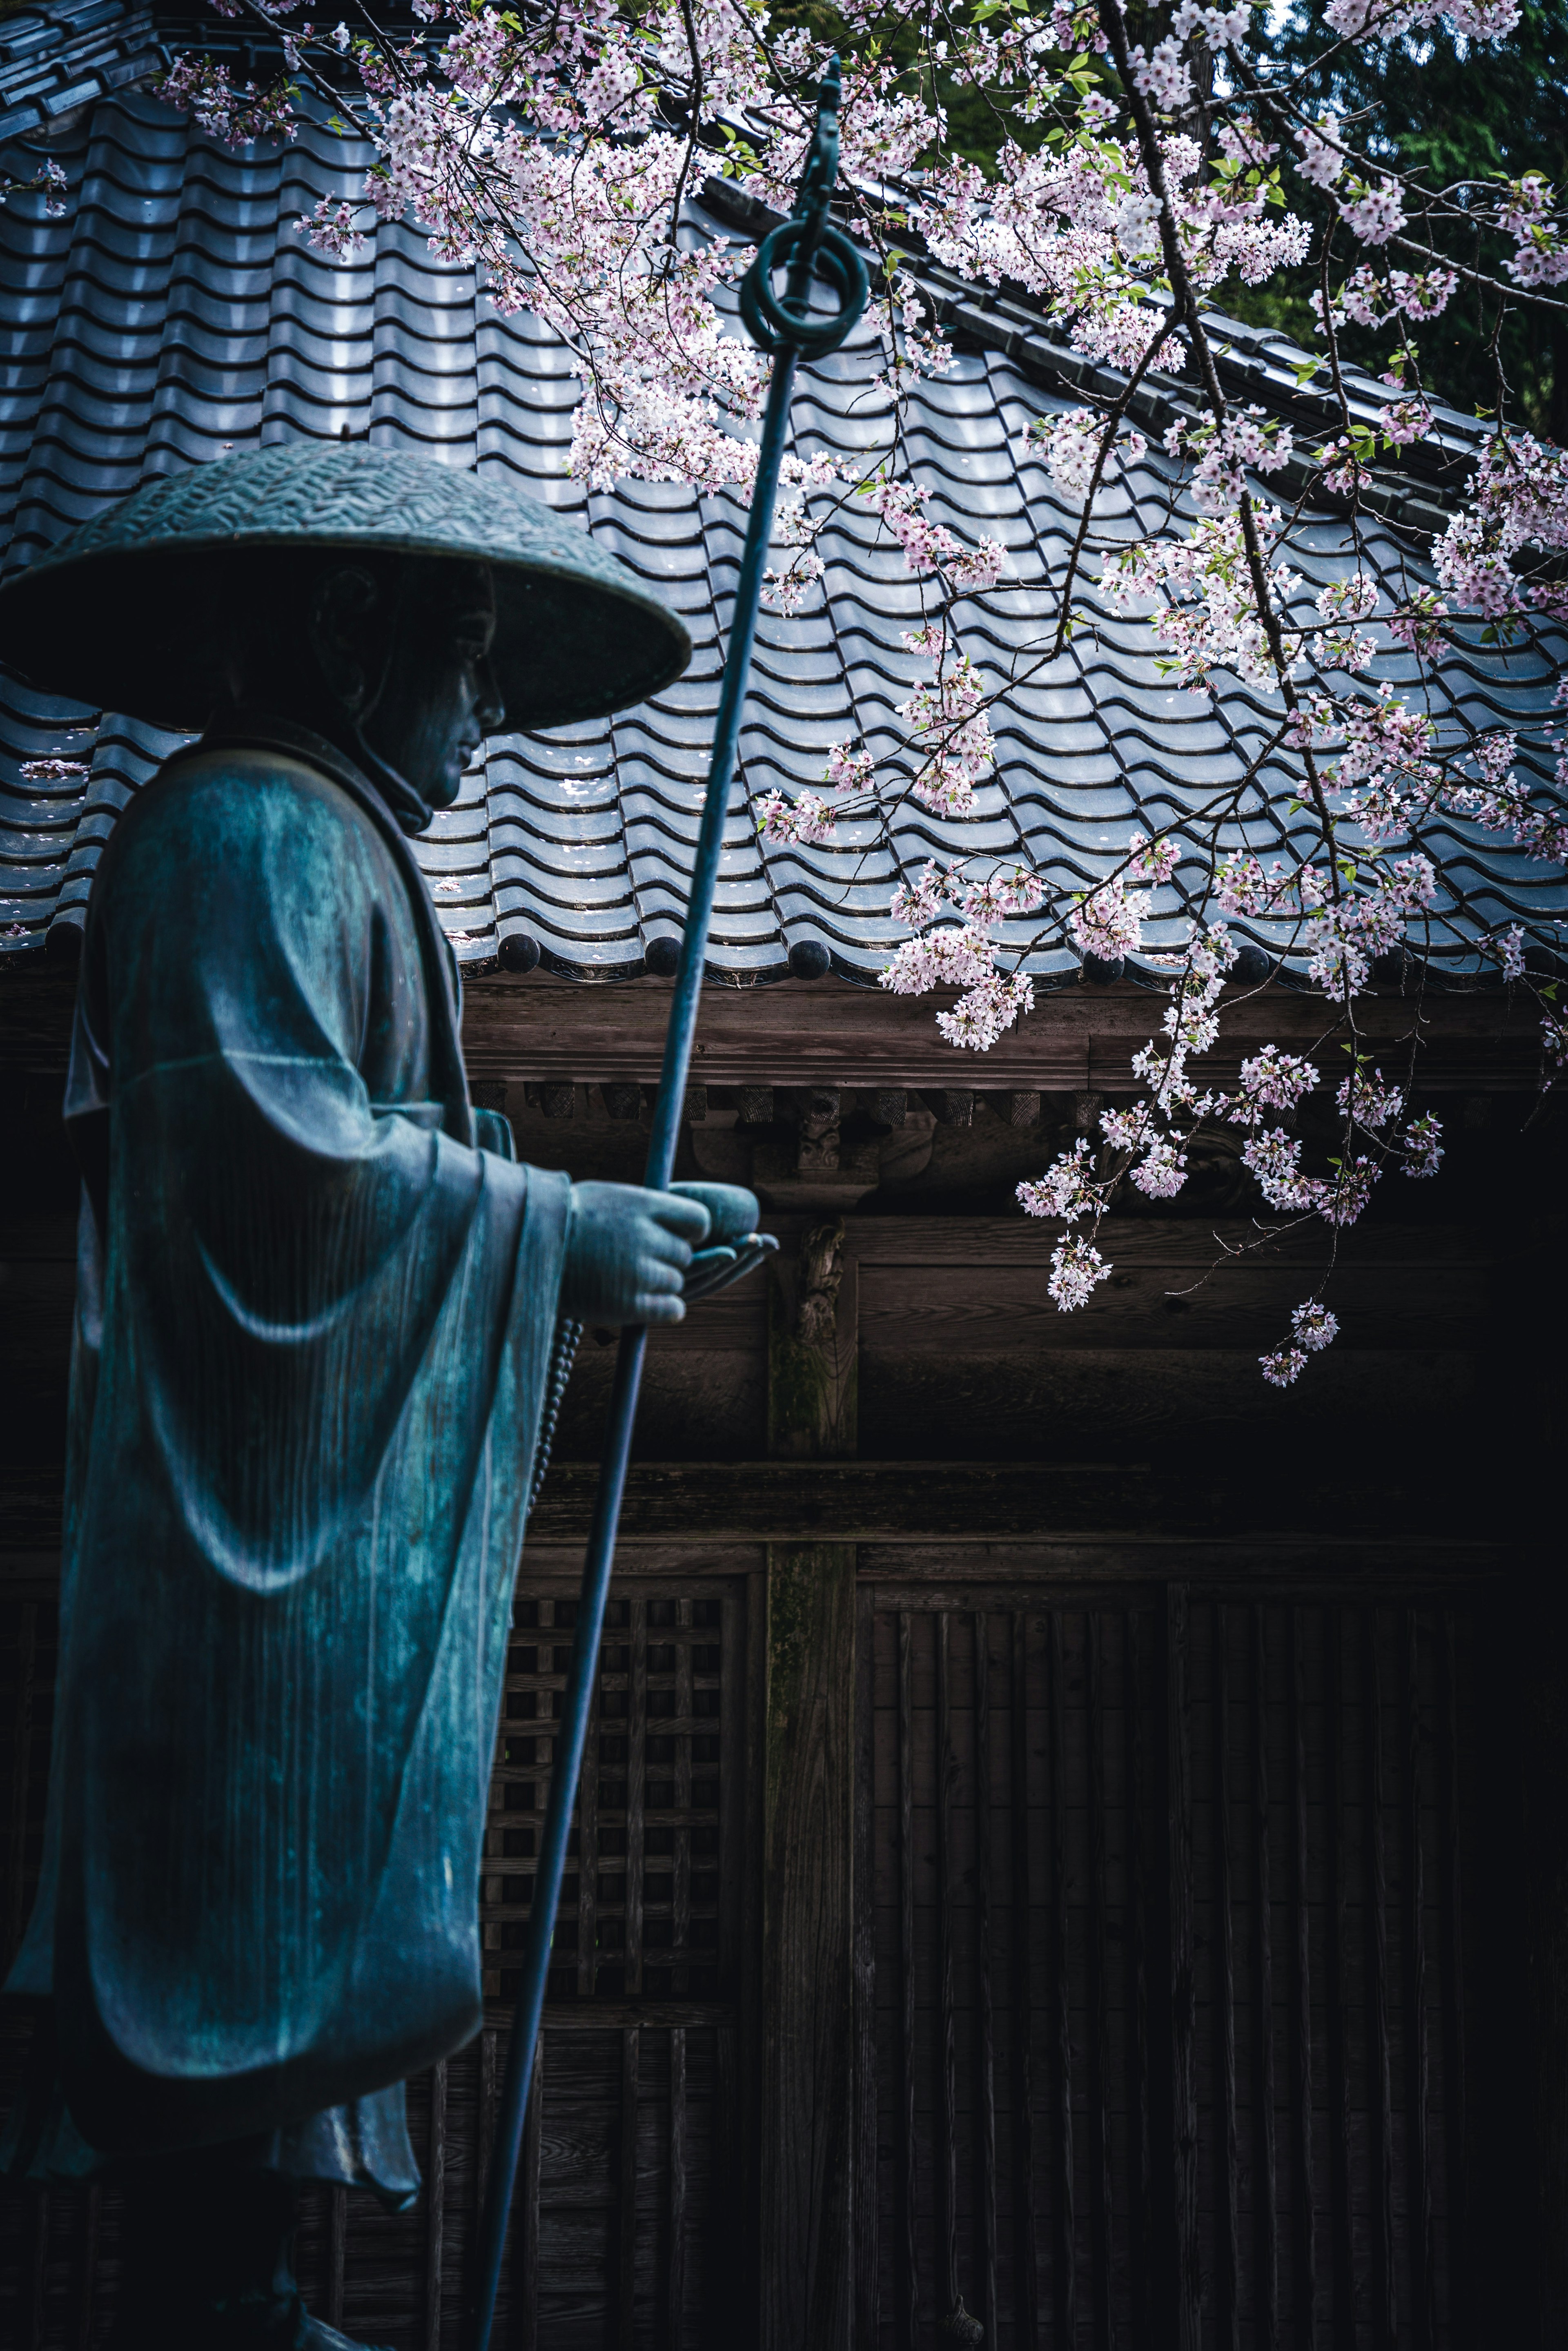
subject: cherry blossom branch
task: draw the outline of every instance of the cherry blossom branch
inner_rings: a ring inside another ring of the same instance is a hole
[[[1057,631],[1048,661],[1058,659],[1063,649],[1070,623],[1072,591],[1082,554],[1091,526],[1092,508],[1119,426],[1155,355],[1168,335],[1168,323],[1163,319],[1105,416],[1104,428],[1083,500],[1082,510],[1069,556],[1061,590]]]
[[[1166,174],[1163,149],[1148,102],[1134,71],[1120,0],[1096,0],[1099,19],[1121,78],[1151,193],[1158,200],[1161,246],[1176,309],[1185,319],[1215,429],[1223,434],[1228,417],[1228,407],[1177,235]],[[1268,581],[1249,495],[1242,488],[1237,504],[1259,619],[1267,637],[1287,709],[1293,716],[1299,706]],[[1333,827],[1311,749],[1303,751],[1303,768],[1322,830],[1334,897],[1342,895],[1332,852]]]

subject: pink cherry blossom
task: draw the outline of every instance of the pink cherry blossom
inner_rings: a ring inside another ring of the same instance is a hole
[[[1082,1236],[1071,1235],[1055,1246],[1051,1258],[1051,1268],[1047,1290],[1062,1311],[1076,1311],[1088,1302],[1095,1287],[1111,1275],[1114,1268],[1105,1263],[1098,1250]]]
[[[1113,962],[1135,951],[1141,943],[1145,900],[1128,893],[1122,880],[1116,880],[1096,890],[1073,907],[1069,919],[1073,937],[1082,953]]]
[[[1237,1123],[1246,1123],[1262,1108],[1291,1109],[1322,1083],[1319,1071],[1312,1062],[1269,1043],[1257,1055],[1242,1061],[1240,1074],[1245,1103],[1231,1113]]]
[[[1334,1093],[1339,1111],[1370,1131],[1381,1130],[1398,1118],[1404,1107],[1405,1094],[1402,1087],[1385,1085],[1380,1070],[1375,1069],[1369,1072],[1358,1066],[1353,1075],[1345,1077]]]
[[[1155,1034],[1131,1059],[1138,1096],[1103,1114],[1103,1165],[1083,1140],[1018,1195],[1025,1211],[1074,1227],[1052,1251],[1051,1296],[1076,1309],[1109,1273],[1094,1238],[1120,1185],[1161,1201],[1179,1191],[1206,1121],[1237,1128],[1265,1210],[1335,1228],[1354,1221],[1385,1168],[1429,1178],[1443,1158],[1439,1121],[1408,1108],[1420,1061],[1386,1076],[1356,1059],[1337,1088],[1340,1155],[1309,1158],[1292,1113],[1323,1085],[1317,1064],[1268,1045],[1246,1060],[1234,1098],[1204,1089],[1195,1069],[1222,1039],[1236,917],[1323,993],[1324,1052],[1338,1050],[1377,956],[1456,929],[1540,1005],[1546,1071],[1568,1063],[1568,1017],[1533,976],[1527,921],[1477,931],[1469,845],[1479,829],[1540,869],[1568,864],[1568,746],[1543,723],[1466,736],[1433,673],[1481,631],[1554,662],[1568,608],[1568,455],[1503,416],[1492,422],[1430,561],[1396,586],[1363,556],[1364,507],[1438,426],[1424,338],[1457,304],[1493,300],[1473,279],[1478,227],[1502,237],[1519,304],[1568,281],[1568,205],[1541,172],[1445,191],[1405,152],[1367,152],[1360,117],[1303,107],[1293,92],[1333,88],[1334,45],[1506,38],[1517,0],[1330,0],[1321,15],[1327,64],[1261,102],[1227,57],[1248,39],[1248,9],[1180,0],[1130,54],[1094,5],[904,17],[895,58],[874,0],[845,0],[842,218],[875,260],[867,372],[852,448],[792,447],[785,461],[765,593],[786,622],[821,597],[828,530],[848,506],[886,537],[923,618],[902,640],[918,672],[894,713],[903,740],[834,744],[817,790],[760,793],[753,817],[768,849],[831,850],[844,817],[891,862],[888,990],[946,995],[937,1029],[958,1050],[986,1051],[1032,1008],[1036,953],[1142,957],[1167,978]],[[768,22],[738,0],[575,1],[545,13],[414,0],[413,26],[300,24],[283,0],[258,0],[283,32],[287,76],[263,89],[211,58],[175,60],[158,94],[227,144],[296,136],[299,89],[321,63],[374,159],[362,185],[319,197],[296,230],[343,265],[372,251],[380,225],[414,218],[441,258],[471,269],[493,309],[530,312],[563,347],[580,383],[566,470],[587,491],[631,478],[680,484],[743,510],[751,497],[769,363],[735,327],[734,291],[752,248],[696,229],[687,204],[716,166],[777,211],[791,206],[826,43],[807,21]],[[1247,792],[1191,817],[1167,810],[1069,885],[995,851],[909,866],[901,828],[922,810],[959,823],[977,816],[1015,687],[1001,654],[1023,612],[1035,636],[1014,674],[1107,622],[1180,693],[1226,698],[1238,684],[1268,739]],[[1081,522],[1070,582],[1049,532],[1010,563],[1001,539],[912,470],[911,396],[921,377],[955,373],[940,287],[909,248],[978,288],[1023,289],[1053,340],[1119,377],[1025,430],[1020,444]],[[1207,300],[1324,255],[1286,196],[1299,181],[1333,216],[1335,278],[1301,358],[1301,379],[1332,400],[1338,329],[1386,331],[1381,404],[1332,413],[1300,515],[1301,454],[1276,416],[1214,396]],[[1315,1297],[1261,1364],[1265,1379],[1289,1388],[1337,1327]],[[1151,465],[1129,374],[1151,367],[1178,379],[1177,418]],[[943,109],[959,90],[988,110],[999,138],[984,161],[957,142]],[[69,193],[52,159],[34,182],[0,183],[0,202],[30,190],[57,208]],[[1322,492],[1353,505],[1326,585]],[[1187,920],[1180,944],[1143,942],[1175,902]],[[24,778],[64,783],[80,763],[37,761]],[[1150,486],[1175,475],[1168,513]]]

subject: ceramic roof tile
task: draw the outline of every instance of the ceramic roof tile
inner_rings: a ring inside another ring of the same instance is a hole
[[[655,702],[602,725],[495,741],[418,851],[463,958],[494,956],[503,932],[531,931],[557,969],[601,977],[639,971],[646,940],[679,927],[745,523],[737,507],[669,484],[631,483],[590,497],[564,474],[576,389],[570,355],[535,319],[503,319],[405,223],[379,228],[369,256],[339,264],[310,250],[294,226],[318,197],[357,189],[367,150],[314,120],[284,150],[225,152],[143,92],[122,86],[159,62],[152,18],[117,0],[57,0],[0,22],[0,122],[37,130],[79,82],[92,103],[51,146],[69,181],[68,215],[55,221],[29,196],[0,208],[0,544],[16,565],[143,477],[262,440],[350,431],[510,478],[583,521],[684,614],[696,648],[689,674]],[[1168,829],[1260,756],[1276,718],[1264,696],[1237,686],[1210,704],[1166,686],[1139,621],[1110,613],[1083,582],[1097,626],[1047,660],[1059,585],[1077,521],[1020,437],[1030,419],[1070,403],[1074,369],[1030,311],[951,283],[974,348],[911,399],[906,450],[937,520],[1000,538],[1010,558],[1003,590],[968,608],[964,642],[988,679],[1014,681],[997,717],[998,764],[963,825],[904,802],[886,844],[847,824],[836,847],[762,849],[738,788],[729,814],[710,953],[714,969],[738,978],[780,973],[791,940],[819,935],[847,974],[871,978],[894,934],[885,905],[896,859],[1021,854],[1074,887],[1092,883],[1133,828]],[[741,746],[741,785],[752,791],[815,784],[830,745],[857,734],[892,761],[904,742],[895,707],[927,674],[900,638],[923,619],[923,592],[865,507],[849,507],[828,532],[821,599],[793,619],[764,614]],[[0,676],[0,924],[36,942],[53,922],[77,923],[114,813],[153,770],[170,741],[110,713],[96,720]],[[791,422],[795,449],[878,454],[888,434],[873,345],[865,332],[800,379]],[[1550,672],[1539,651],[1502,659],[1476,646],[1454,656],[1441,681],[1451,710],[1480,726],[1540,710]],[[1556,883],[1499,841],[1452,827],[1477,919],[1505,919],[1561,903]],[[1096,519],[1131,537],[1186,512],[1180,474],[1157,449],[1103,489]],[[1288,339],[1237,324],[1228,366],[1239,396],[1301,404]],[[1346,565],[1338,523],[1324,517],[1298,556],[1304,605]],[[22,761],[89,747],[88,778],[27,780]],[[1180,923],[1175,887],[1157,893],[1155,941]],[[1402,559],[1392,532],[1375,528],[1373,558],[1386,574]],[[1250,828],[1254,844],[1292,821],[1277,808]],[[1466,421],[1445,418],[1438,439],[1462,447]],[[1033,958],[1041,974],[1071,968],[1058,951]],[[1408,664],[1391,655],[1380,672],[1397,683]],[[698,207],[686,235],[719,225]]]

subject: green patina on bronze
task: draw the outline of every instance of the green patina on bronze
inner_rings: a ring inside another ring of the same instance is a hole
[[[174,727],[202,726],[212,706],[214,608],[232,596],[235,556],[283,549],[303,553],[333,549],[486,563],[497,595],[495,664],[511,729],[540,729],[598,717],[653,695],[685,670],[693,648],[684,623],[629,568],[579,527],[507,483],[370,444],[291,441],[152,481],[49,549],[0,590],[0,639],[7,663],[40,689]]]
[[[9,2119],[0,2168],[57,2179],[120,2161],[145,2208],[130,2231],[142,2339],[183,2351],[246,2343],[342,2344],[304,2315],[284,2261],[248,2222],[259,2174],[372,2187],[395,2203],[416,2189],[401,2078],[466,2042],[482,2018],[476,1887],[516,1568],[563,1281],[638,1259],[644,1192],[601,1186],[586,1218],[567,1176],[516,1165],[504,1117],[471,1106],[461,1050],[458,972],[407,834],[430,819],[430,780],[497,724],[497,681],[515,726],[589,717],[657,688],[685,665],[686,632],[621,564],[538,504],[423,459],[335,444],[279,447],[151,485],[42,559],[0,594],[6,654],[45,685],[152,719],[218,722],[133,798],[106,844],[89,905],[65,1114],[84,1175],[63,1552],[61,1664],[45,1866],[30,1928],[6,1988],[39,2012],[38,2069]],[[154,2274],[162,2162],[211,2169],[216,2218],[239,2216],[199,2279]],[[347,701],[334,683],[335,550],[377,559],[357,611],[369,651]],[[487,568],[497,589],[493,649],[461,597],[428,593],[440,563]],[[267,594],[302,581],[286,632],[268,632]],[[255,2325],[218,2335],[213,2312],[254,2306]],[[237,662],[256,701],[227,699]],[[290,572],[277,549],[329,559]],[[395,718],[367,741],[379,694]],[[695,1289],[726,1270],[696,1259]]]

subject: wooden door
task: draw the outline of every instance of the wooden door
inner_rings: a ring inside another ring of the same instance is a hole
[[[960,2295],[991,2346],[1256,2347],[1459,2346],[1495,2337],[1479,2325],[1479,2297],[1496,2299],[1500,2241],[1477,2254],[1472,1957],[1477,1934],[1472,1625],[1464,1610],[1364,1601],[1193,1601],[1185,1584],[1063,1606],[1027,1589],[973,1597],[878,1584],[861,1594],[861,1998],[875,2094],[861,2100],[859,2342],[900,2351],[940,2344]]]

